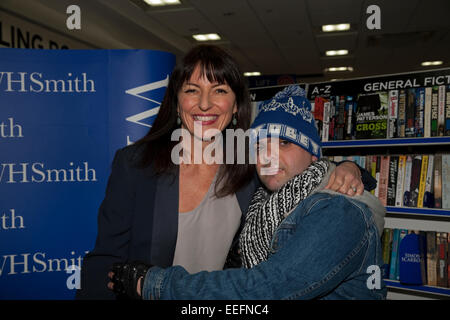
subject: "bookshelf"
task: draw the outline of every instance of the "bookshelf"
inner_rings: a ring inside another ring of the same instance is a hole
[[[385,279],[384,281],[388,289],[390,294],[394,293],[399,293],[405,295],[416,295],[420,297],[431,299],[441,299],[450,300],[450,288],[446,288],[424,285],[406,285],[394,280],[389,280]]]
[[[446,148],[447,151],[450,144],[450,137],[431,137],[429,138],[405,138],[383,139],[331,141],[323,142],[323,146],[324,154],[331,155],[338,153],[341,150],[346,150],[351,149],[351,152],[356,153],[361,150],[362,155],[366,153],[364,149],[370,148],[372,152],[378,153],[398,151],[398,147],[413,149],[421,146],[432,149],[434,153]],[[386,206],[385,228],[443,232],[450,232],[450,209],[422,208]],[[398,281],[388,279],[384,279],[386,285],[388,289],[388,299],[450,299],[450,288],[446,288],[426,285],[411,285],[403,284]]]
[[[322,142],[322,148],[325,149],[350,148],[358,147],[362,147],[366,148],[371,147],[394,147],[399,146],[403,147],[408,146],[414,147],[415,146],[437,146],[450,145],[450,137],[432,137],[428,138],[402,138],[380,139],[349,140],[334,141]]]

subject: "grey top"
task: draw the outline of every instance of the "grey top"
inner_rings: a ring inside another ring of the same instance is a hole
[[[215,177],[200,205],[190,212],[183,213],[179,213],[179,218],[177,240],[174,257],[173,265],[181,265],[190,273],[194,273],[202,271],[209,271],[222,270],[233,239],[240,225],[240,221],[242,213],[235,194],[220,198],[215,197],[214,192],[216,177]]]

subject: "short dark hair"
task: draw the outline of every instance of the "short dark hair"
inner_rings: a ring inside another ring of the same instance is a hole
[[[237,112],[236,118],[237,122],[233,129],[249,130],[251,119],[251,111],[247,84],[238,64],[229,54],[219,47],[212,45],[199,45],[190,50],[172,72],[166,92],[158,114],[149,132],[135,144],[144,146],[144,150],[140,160],[140,166],[145,167],[152,165],[155,173],[159,174],[171,172],[178,167],[171,161],[171,150],[178,143],[171,140],[171,134],[177,127],[176,121],[177,117],[178,95],[185,81],[189,80],[198,65],[201,69],[201,76],[205,76],[210,82],[227,83],[231,88],[236,96]],[[235,164],[224,164],[220,168],[214,191],[219,198],[234,193],[251,181],[253,175],[254,165],[249,164],[247,160],[245,164],[237,164],[236,157],[236,145],[234,154],[235,158]],[[224,129],[231,128],[230,124]],[[224,141],[224,154],[226,145]],[[218,188],[219,184],[223,186]]]

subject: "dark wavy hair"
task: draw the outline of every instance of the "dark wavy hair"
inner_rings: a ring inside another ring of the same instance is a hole
[[[211,82],[225,83],[229,85],[235,94],[237,106],[236,125],[232,127],[231,122],[225,129],[241,129],[245,131],[250,128],[251,116],[251,111],[249,99],[249,94],[246,81],[236,61],[221,48],[211,45],[199,45],[190,50],[172,72],[166,92],[158,114],[149,132],[135,144],[143,147],[143,152],[140,158],[139,165],[145,167],[152,165],[155,174],[173,173],[178,166],[171,161],[171,151],[178,141],[171,141],[171,133],[178,128],[177,121],[178,94],[184,82],[189,79],[198,65],[201,69],[201,76],[205,77]],[[221,197],[232,194],[251,181],[254,171],[254,166],[250,164],[247,157],[245,164],[238,164],[236,160],[237,155],[235,143],[234,164],[224,164],[220,166],[215,188],[216,196]],[[225,147],[226,143],[224,133],[224,159],[226,159]],[[248,143],[245,143],[247,155]]]

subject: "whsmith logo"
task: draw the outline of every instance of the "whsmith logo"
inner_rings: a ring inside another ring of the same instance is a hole
[[[167,87],[169,82],[169,75],[167,75],[165,79],[159,81],[153,82],[133,88],[126,90],[125,93],[149,101],[154,105],[151,108],[143,112],[127,117],[125,120],[142,126],[151,127],[151,125],[141,121],[154,116],[158,113],[160,108],[161,102],[155,100],[142,95],[144,93],[163,88]],[[128,146],[133,143],[133,142],[128,135],[126,138]]]
[[[126,90],[125,93],[126,93],[151,102],[155,104],[152,108],[141,113],[126,118],[126,120],[144,126],[151,127],[151,125],[141,122],[143,120],[158,114],[160,104],[162,103],[155,100],[142,95],[141,94],[168,86],[169,78],[169,74],[165,79],[158,81],[146,84],[141,86]]]
[[[47,79],[42,73],[36,72],[29,73],[27,72],[12,72],[0,71],[0,91],[24,93],[28,92],[41,93],[89,93],[96,92],[94,80],[88,79],[87,73],[82,73],[78,75],[70,73],[67,74],[67,78],[63,79]]]

